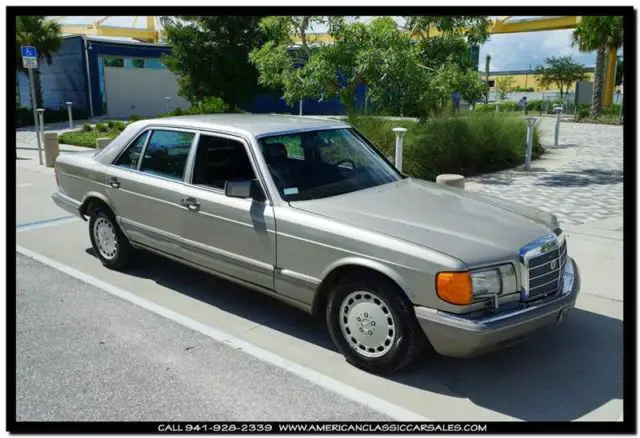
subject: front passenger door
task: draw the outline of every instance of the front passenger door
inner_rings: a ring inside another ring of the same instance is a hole
[[[257,177],[248,152],[248,145],[243,139],[219,134],[213,135],[200,133],[190,180],[191,184],[184,185],[183,197],[190,202],[189,214],[183,215],[183,241],[185,257],[193,262],[224,274],[270,289],[274,287],[274,270],[276,262],[276,240],[273,208],[270,203],[238,198],[227,197],[224,192],[225,182],[229,180],[245,180]]]

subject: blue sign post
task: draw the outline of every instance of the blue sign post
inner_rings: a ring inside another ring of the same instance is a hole
[[[21,46],[21,52],[23,64],[23,67],[28,70],[30,83],[32,106],[34,117],[34,124],[36,133],[39,156],[39,161],[41,165],[43,164],[40,134],[43,129],[43,126],[38,127],[37,107],[35,91],[35,84],[34,80],[33,69],[38,68],[38,61],[36,48],[32,46]]]

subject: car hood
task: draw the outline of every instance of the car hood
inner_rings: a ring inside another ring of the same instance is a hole
[[[550,214],[537,209],[458,189],[421,180],[408,178],[401,181],[337,196],[313,200],[290,202],[292,207],[417,244],[457,258],[471,268],[517,257],[520,248],[554,229],[555,217]]]

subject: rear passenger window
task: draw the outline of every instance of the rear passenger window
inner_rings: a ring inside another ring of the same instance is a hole
[[[181,180],[183,179],[187,159],[195,134],[191,133],[167,130],[154,130],[145,149],[140,170],[144,172]]]
[[[116,161],[114,164],[117,166],[134,169],[137,169],[139,160],[141,156],[143,147],[147,138],[149,134],[149,131],[146,131],[138,137]]]

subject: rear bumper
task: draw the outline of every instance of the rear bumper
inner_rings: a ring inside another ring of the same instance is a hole
[[[580,276],[577,265],[571,258],[563,279],[563,288],[560,295],[524,306],[517,309],[496,314],[491,316],[472,319],[423,307],[415,307],[416,315],[423,330],[435,350],[442,355],[454,357],[471,357],[506,347],[522,341],[525,337],[542,328],[559,323],[567,312],[574,307],[576,299],[580,289]]]
[[[59,192],[55,192],[52,196],[54,203],[64,210],[81,218],[84,220],[80,212],[81,203]]]

